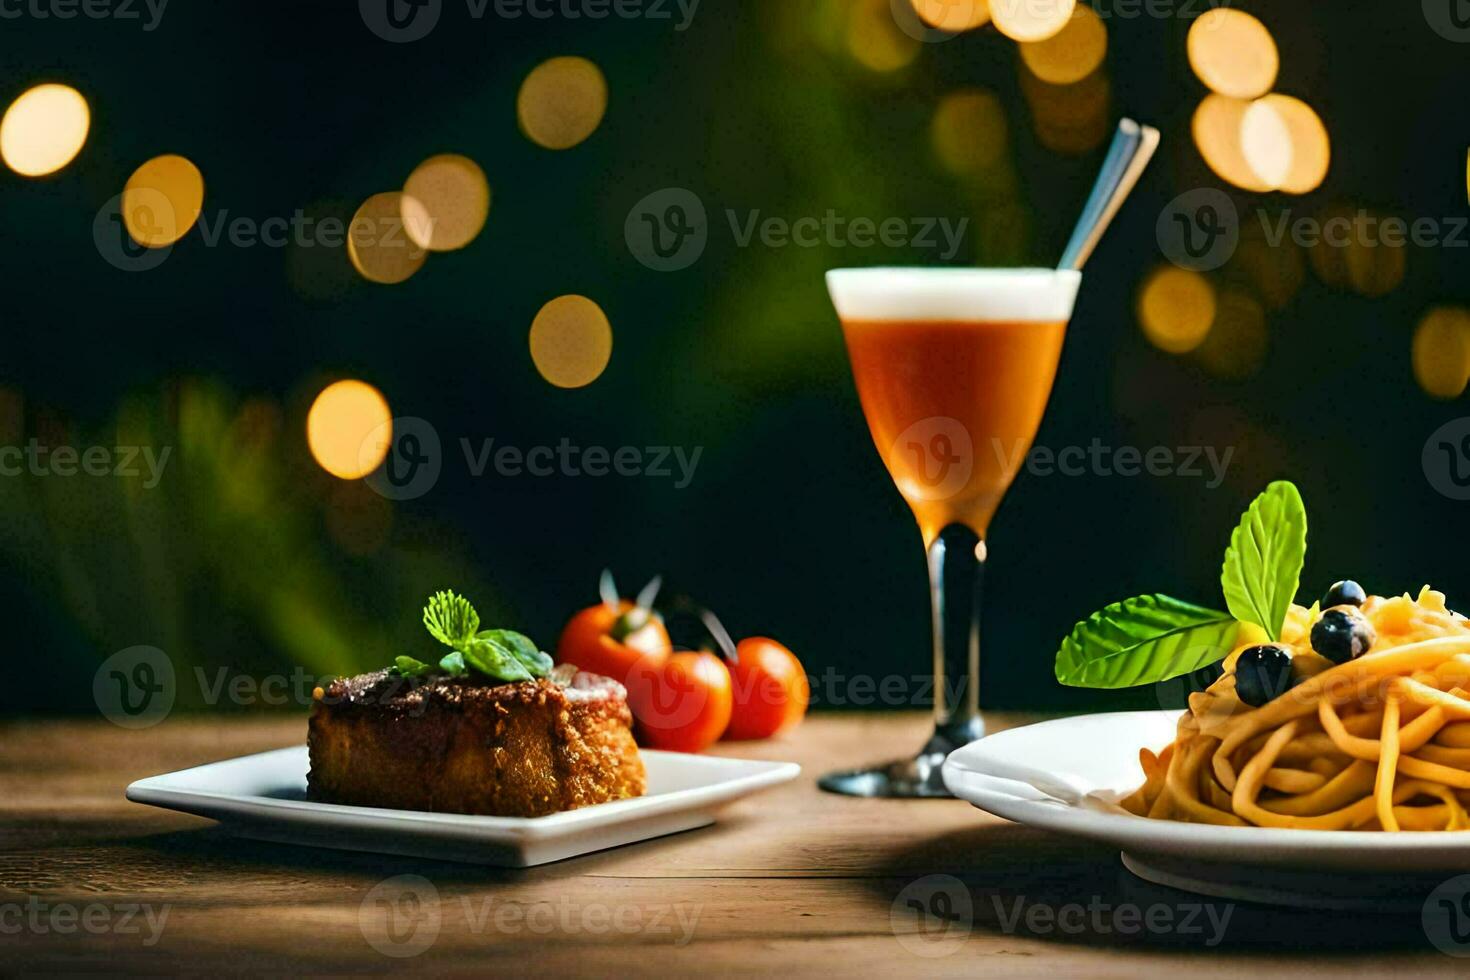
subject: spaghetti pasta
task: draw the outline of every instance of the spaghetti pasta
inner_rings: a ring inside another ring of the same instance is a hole
[[[1224,825],[1326,830],[1429,831],[1470,829],[1470,622],[1446,608],[1443,594],[1425,587],[1417,597],[1368,597],[1359,610],[1373,628],[1372,646],[1360,656],[1337,665],[1312,651],[1309,638],[1320,609],[1291,606],[1278,645],[1291,653],[1292,687],[1256,708],[1244,702],[1236,691],[1235,663],[1256,641],[1244,642],[1224,660],[1224,674],[1205,691],[1192,695],[1173,742],[1160,752],[1140,751],[1146,782],[1120,804],[1131,813],[1148,818]]]

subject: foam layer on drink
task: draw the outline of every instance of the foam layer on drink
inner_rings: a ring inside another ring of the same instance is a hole
[[[882,267],[830,270],[826,275],[829,292],[839,317],[844,320],[943,320],[1009,322],[1065,322],[1070,319],[1081,276],[1074,270]]]

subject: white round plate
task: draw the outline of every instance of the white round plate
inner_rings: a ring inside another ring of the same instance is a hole
[[[1321,831],[1246,827],[1222,827],[1148,819],[1130,814],[1112,802],[1141,786],[1144,776],[1137,757],[1140,746],[1160,750],[1173,739],[1180,710],[1111,713],[1054,720],[993,734],[951,753],[942,770],[949,791],[981,809],[1016,822],[1104,842],[1126,852],[1133,869],[1187,866],[1208,879],[1218,878],[1217,870],[1232,869],[1237,877],[1242,866],[1276,870],[1287,877],[1301,871],[1344,873],[1392,872],[1401,875],[1447,875],[1470,871],[1470,831],[1418,832]]]

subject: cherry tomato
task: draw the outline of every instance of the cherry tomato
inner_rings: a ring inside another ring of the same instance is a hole
[[[568,622],[561,635],[557,649],[557,662],[574,664],[582,670],[612,678],[624,684],[629,693],[629,705],[636,716],[671,652],[671,642],[662,620],[649,610],[624,599],[616,605],[600,604],[580,611]]]
[[[724,737],[731,740],[764,739],[781,733],[798,725],[806,713],[810,694],[808,677],[796,657],[782,644],[764,637],[751,637],[739,641],[734,660],[729,666],[733,688],[733,708],[730,722]]]
[[[729,671],[719,657],[707,651],[681,651],[670,656],[657,673],[657,679],[635,715],[640,742],[651,748],[685,752],[700,752],[719,739],[730,721],[732,709],[732,684]]]

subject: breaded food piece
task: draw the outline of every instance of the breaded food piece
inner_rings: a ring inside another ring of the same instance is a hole
[[[632,719],[621,683],[581,671],[564,684],[549,679],[497,685],[478,678],[437,676],[417,681],[381,671],[335,681],[325,689],[317,689],[309,726],[309,797],[323,802],[411,810],[503,816],[533,817],[644,794],[646,774],[630,729]]]

